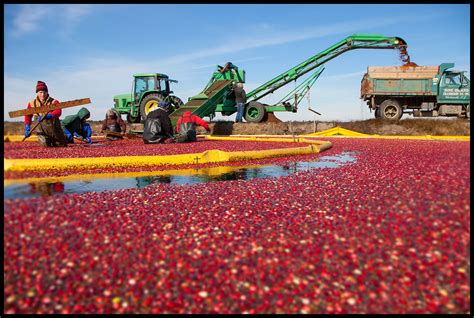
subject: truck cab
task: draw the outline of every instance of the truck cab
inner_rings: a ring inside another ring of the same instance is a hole
[[[470,101],[470,81],[464,73],[466,73],[462,71],[445,71],[442,75],[439,84],[438,103],[463,104]]]

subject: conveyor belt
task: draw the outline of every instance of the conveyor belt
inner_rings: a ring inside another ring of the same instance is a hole
[[[198,98],[192,99],[171,114],[170,117],[174,127],[178,119],[184,112],[189,111],[194,114],[202,118],[214,112],[217,104],[224,96],[228,91],[229,86],[233,84],[231,80],[218,80],[211,84],[212,85],[203,92],[203,99]]]

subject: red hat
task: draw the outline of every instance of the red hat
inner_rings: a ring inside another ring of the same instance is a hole
[[[36,93],[40,91],[44,91],[48,92],[48,89],[46,83],[42,82],[43,81],[38,81],[37,84],[36,89]]]

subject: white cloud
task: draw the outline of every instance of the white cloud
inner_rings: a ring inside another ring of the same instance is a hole
[[[56,5],[23,4],[19,5],[19,10],[13,21],[13,27],[11,31],[11,34],[16,37],[22,36],[29,33],[41,32],[45,29],[40,25],[45,22],[59,24],[54,29],[64,36],[70,32],[80,22],[82,18],[90,13],[92,9],[92,5],[78,4]]]
[[[36,31],[38,30],[38,24],[43,20],[45,16],[49,15],[51,11],[50,7],[43,5],[24,5],[20,5],[18,14],[15,17],[13,21],[12,35],[17,36]]]

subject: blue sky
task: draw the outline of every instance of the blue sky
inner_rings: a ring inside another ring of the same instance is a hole
[[[92,101],[88,106],[92,120],[102,120],[107,109],[113,106],[113,95],[130,93],[133,73],[154,72],[164,73],[179,81],[174,87],[175,94],[185,101],[203,89],[217,65],[230,61],[246,71],[245,90],[249,91],[350,35],[356,33],[377,34],[402,37],[407,43],[411,60],[419,65],[438,65],[444,62],[454,62],[456,69],[470,71],[470,4],[402,4],[398,5],[372,4],[263,4],[105,4],[101,5],[91,4],[4,4],[4,119],[18,121],[23,118],[9,119],[8,112],[26,107],[28,101],[35,97],[36,81],[46,81],[51,96],[61,101],[90,97]],[[401,65],[397,50],[360,49],[346,52],[325,64],[325,70],[310,91],[310,99],[304,99],[297,113],[276,113],[283,120],[360,120],[374,117],[360,99],[360,81],[368,66]],[[276,102],[296,85],[291,83],[262,101],[269,104]],[[76,113],[78,108],[63,109],[63,116]],[[319,116],[307,110],[309,101],[311,107],[323,115]],[[216,116],[217,119],[234,120],[234,116]]]

